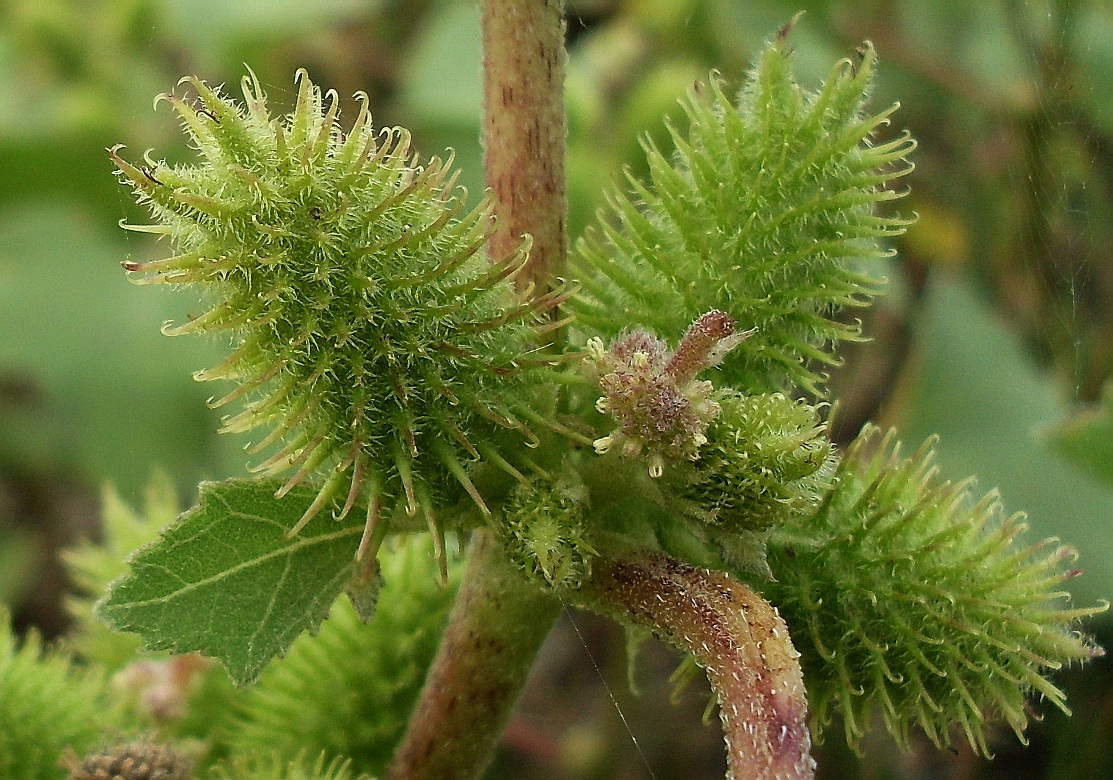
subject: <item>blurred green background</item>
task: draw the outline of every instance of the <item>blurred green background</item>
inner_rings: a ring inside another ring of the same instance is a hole
[[[579,234],[615,173],[644,168],[638,138],[644,131],[666,146],[665,116],[682,125],[676,99],[713,67],[736,84],[756,47],[801,9],[808,11],[791,37],[800,81],[813,84],[866,38],[877,44],[882,66],[874,106],[901,101],[892,132],[907,126],[920,141],[902,210],[920,215],[886,270],[891,292],[865,316],[872,342],[851,349],[832,383],[840,403],[833,433],[846,442],[868,418],[899,426],[909,446],[938,433],[941,471],[950,479],[975,475],[984,488],[999,487],[1008,508],[1027,511],[1034,537],[1056,536],[1079,548],[1084,575],[1070,582],[1076,600],[1086,605],[1113,593],[1113,289],[1113,4],[1105,0],[763,0],[568,0],[571,235]],[[380,125],[405,124],[425,155],[454,149],[468,190],[481,191],[479,36],[474,0],[1,0],[0,5],[0,602],[12,605],[19,627],[37,625],[50,636],[66,629],[56,551],[77,536],[96,534],[100,490],[107,482],[136,499],[155,468],[169,472],[189,501],[198,480],[243,474],[242,442],[215,434],[220,416],[204,405],[211,390],[190,380],[191,372],[211,364],[222,345],[160,336],[158,326],[198,306],[187,294],[129,286],[119,262],[164,252],[153,239],[119,230],[118,221],[143,221],[128,192],[114,181],[104,148],[119,143],[175,161],[189,154],[167,107],[152,111],[152,99],[186,74],[234,86],[250,64],[277,106],[292,101],[294,70],[305,66],[316,82],[347,96],[364,89]],[[724,772],[717,727],[699,724],[707,691],[690,691],[675,708],[664,705],[676,656],[655,645],[639,668],[640,697],[627,691],[622,633],[605,621],[579,614],[564,618],[548,644],[491,777],[549,778],[711,778]],[[822,778],[1113,778],[1113,674],[1108,660],[1060,677],[1075,698],[1072,722],[1053,714],[1034,727],[1029,750],[1002,734],[996,763],[925,748],[903,755],[879,735],[860,761],[833,743],[819,753]],[[1090,627],[1113,644],[1110,620]]]

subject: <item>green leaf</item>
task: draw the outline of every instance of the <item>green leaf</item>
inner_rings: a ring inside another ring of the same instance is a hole
[[[1107,385],[1100,405],[1077,412],[1050,432],[1049,439],[1054,448],[1070,462],[1102,480],[1107,484],[1113,484],[1113,383]]]
[[[429,534],[410,534],[386,540],[378,558],[382,576],[370,579],[383,585],[378,608],[372,620],[366,620],[349,598],[339,598],[317,636],[302,635],[291,646],[286,656],[269,665],[257,682],[239,698],[233,723],[227,733],[230,756],[272,756],[290,761],[299,756],[341,756],[352,761],[350,771],[383,778],[384,769],[403,734],[441,640],[464,567],[462,559],[449,559],[447,581],[441,581],[433,539]],[[229,780],[257,775],[232,773]],[[287,780],[302,780],[300,776],[281,776]]]
[[[1078,546],[1085,575],[1063,584],[1081,603],[1094,603],[1113,593],[1113,535],[1108,533],[1109,506],[1113,505],[1113,487],[1099,483],[1061,460],[1042,432],[1066,416],[1068,409],[1045,375],[1037,370],[989,305],[968,282],[940,277],[931,286],[921,318],[918,349],[918,386],[899,422],[902,439],[921,440],[937,433],[940,471],[944,478],[957,481],[975,473],[982,484],[995,486],[1011,506],[1023,507],[1035,534],[1065,539]]]
[[[114,583],[97,608],[99,615],[118,630],[141,634],[148,649],[181,652],[197,651],[220,660],[238,685],[253,681],[272,658],[283,653],[306,628],[314,632],[357,569],[354,555],[363,527],[363,517],[355,511],[336,523],[325,512],[293,538],[286,536],[317,494],[313,488],[297,488],[280,501],[273,496],[280,481],[231,480],[202,484],[199,504],[181,516],[155,543],[138,551],[130,560],[130,573]]]

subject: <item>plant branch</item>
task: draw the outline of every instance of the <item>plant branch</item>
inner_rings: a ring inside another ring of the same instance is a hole
[[[565,164],[566,123],[563,91],[565,54],[562,0],[483,0],[484,94],[483,138],[485,150],[486,184],[495,193],[498,225],[489,245],[492,258],[508,257],[528,233],[533,241],[528,264],[518,278],[520,289],[534,284],[534,294],[545,294],[562,272],[566,250],[566,201]]]
[[[750,588],[722,574],[693,567],[657,552],[642,551],[598,558],[580,590],[569,595],[581,605],[619,620],[651,629],[659,637],[692,655],[706,672],[718,699],[728,758],[728,777],[740,780],[803,780],[814,776],[815,763],[810,756],[810,736],[806,724],[807,704],[801,669],[785,623],[773,606]]]
[[[509,562],[492,532],[484,528],[473,534],[468,555],[468,567],[450,617],[449,624],[404,737],[385,776],[390,780],[438,780],[479,777],[490,761],[536,655],[561,607],[558,599],[530,585]]]
[[[481,0],[484,58],[484,136],[486,183],[495,195],[496,229],[488,244],[491,258],[499,261],[516,251],[527,233],[533,238],[528,264],[517,278],[519,289],[538,295],[551,290],[563,266],[566,252],[566,202],[564,164],[566,127],[563,98],[564,30],[561,0]],[[491,531],[482,528],[472,536],[468,566],[444,638],[404,738],[386,775],[391,780],[410,780],[478,777],[489,762],[535,657],[560,609],[560,601],[530,585],[511,564]]]

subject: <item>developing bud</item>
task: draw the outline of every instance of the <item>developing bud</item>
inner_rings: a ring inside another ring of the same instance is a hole
[[[697,460],[709,423],[720,412],[713,385],[709,382],[695,379],[700,372],[717,364],[727,352],[752,332],[734,333],[735,320],[723,312],[711,311],[698,318],[688,330],[674,353],[670,353],[665,342],[642,330],[619,335],[606,350],[599,339],[591,339],[587,351],[597,382],[604,393],[596,405],[600,412],[610,415],[619,423],[618,429],[594,442],[596,451],[603,455],[617,445],[625,457],[647,456],[651,477],[661,477],[666,460]]]
[[[835,453],[816,408],[801,400],[793,400],[779,393],[746,396],[730,393],[719,397],[720,413],[707,429],[708,441],[694,465],[691,476],[678,487],[679,495],[696,503],[713,527],[734,534],[741,531],[760,531],[786,522],[795,516],[813,509],[829,489],[836,461]]]
[[[498,526],[510,559],[529,576],[542,585],[577,588],[590,570],[591,560],[597,554],[589,541],[581,492],[574,484],[563,481],[530,480],[516,486],[504,508],[504,522]]]
[[[191,762],[175,748],[147,741],[142,741],[114,747],[92,754],[83,759],[79,759],[71,753],[62,759],[63,766],[70,771],[69,780],[189,780],[192,776]]]

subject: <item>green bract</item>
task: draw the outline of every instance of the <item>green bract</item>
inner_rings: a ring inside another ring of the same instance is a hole
[[[859,62],[841,61],[818,92],[810,93],[794,83],[784,45],[768,46],[734,105],[715,77],[692,92],[683,104],[691,123],[687,136],[672,128],[677,151],[672,161],[646,140],[651,186],[630,177],[631,197],[615,192],[599,226],[580,243],[576,258],[587,294],[573,304],[580,322],[611,336],[630,326],[642,326],[657,334],[678,334],[702,313],[717,308],[737,318],[741,328],[755,331],[723,361],[721,384],[747,392],[769,392],[802,386],[816,393],[822,377],[807,361],[834,363],[830,350],[836,340],[858,337],[858,328],[832,318],[839,306],[863,306],[877,290],[877,283],[859,270],[861,260],[889,255],[878,240],[903,232],[905,219],[874,214],[877,206],[902,194],[885,186],[911,169],[905,159],[915,144],[906,134],[874,146],[871,140],[897,106],[875,115],[864,114],[876,58],[872,48],[865,48]]]
[[[432,507],[448,486],[461,484],[485,513],[487,508],[470,479],[465,462],[480,458],[499,428],[533,436],[519,417],[535,415],[525,402],[532,368],[547,362],[533,353],[536,315],[554,305],[562,293],[520,303],[507,280],[525,261],[526,245],[511,257],[487,259],[483,249],[493,226],[489,201],[467,212],[448,165],[434,158],[419,165],[404,129],[374,130],[364,94],[354,126],[345,134],[337,126],[339,100],[333,91],[326,96],[300,71],[298,100],[291,116],[273,119],[255,77],[242,79],[243,107],[194,78],[185,79],[198,93],[197,103],[166,94],[201,157],[198,163],[174,166],[152,162],[136,167],[111,150],[112,159],[159,224],[124,227],[168,236],[176,253],[168,259],[125,264],[139,283],[190,284],[202,290],[210,309],[187,323],[163,328],[166,333],[228,332],[237,345],[227,359],[196,378],[233,380],[239,386],[211,403],[216,407],[247,398],[243,411],[225,420],[225,431],[270,430],[250,451],[277,450],[256,468],[265,475],[293,471],[279,495],[319,472],[327,474],[315,500],[293,530],[298,530],[335,497],[342,517],[362,498],[367,503],[367,529],[358,551],[366,553],[378,516],[401,496],[410,516],[420,508],[432,525]]]
[[[879,442],[876,429],[869,429],[857,440],[839,466],[835,487],[817,511],[769,544],[769,562],[776,579],[763,590],[791,625],[802,660],[814,722],[819,729],[837,712],[843,717],[848,741],[856,745],[869,725],[869,712],[879,706],[890,731],[905,744],[911,725],[921,726],[936,744],[949,744],[956,726],[979,752],[988,754],[985,729],[990,718],[1003,717],[1022,740],[1029,713],[1025,695],[1034,691],[1065,711],[1064,694],[1043,675],[1101,653],[1073,630],[1076,622],[1105,608],[1069,609],[1062,604],[1069,596],[1058,587],[1077,572],[1063,567],[1076,553],[1049,540],[1031,546],[1017,543],[1026,527],[1018,516],[1006,517],[994,492],[975,502],[966,483],[950,484],[936,479],[929,443],[911,458],[901,459],[892,432]]]

